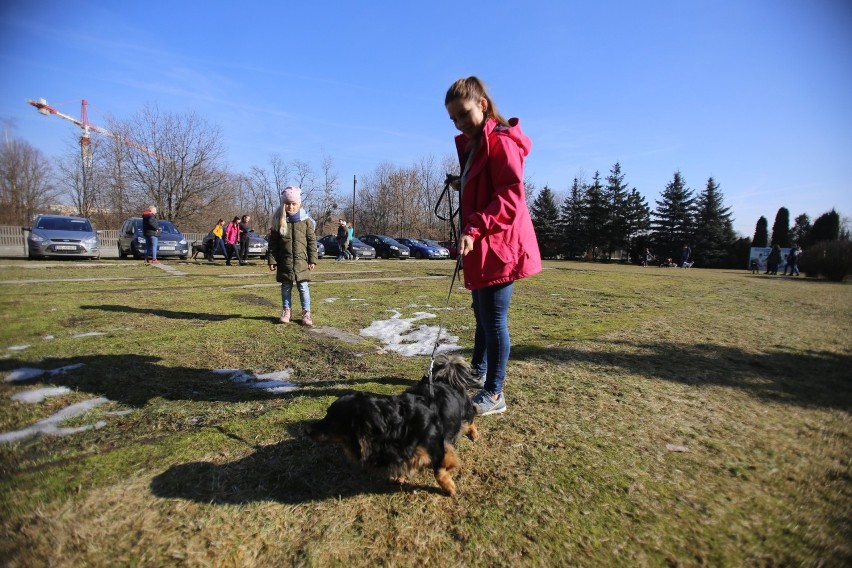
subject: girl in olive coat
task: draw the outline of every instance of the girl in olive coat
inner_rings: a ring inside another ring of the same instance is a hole
[[[268,263],[270,271],[277,271],[276,278],[281,284],[281,292],[283,308],[279,322],[286,323],[291,320],[291,301],[293,284],[297,285],[302,309],[302,325],[313,326],[310,310],[310,295],[309,288],[310,272],[314,270],[317,260],[317,244],[314,221],[305,210],[301,208],[301,188],[294,186],[287,186],[282,192],[282,203],[272,216],[269,240]]]

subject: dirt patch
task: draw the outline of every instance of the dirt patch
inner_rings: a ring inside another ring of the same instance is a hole
[[[278,308],[279,304],[267,298],[262,297],[250,294],[242,294],[234,297],[234,299],[243,303],[256,306]]]
[[[362,338],[349,332],[336,328],[327,326],[311,327],[309,330],[312,333],[329,337],[348,343],[355,344],[362,342]]]

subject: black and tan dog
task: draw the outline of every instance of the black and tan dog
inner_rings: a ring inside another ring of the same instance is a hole
[[[479,434],[473,422],[476,411],[464,390],[471,382],[469,366],[460,356],[437,358],[433,366],[432,385],[426,376],[416,385],[397,396],[379,395],[359,392],[342,396],[329,407],[325,418],[308,426],[307,433],[314,441],[340,443],[351,462],[386,471],[392,481],[402,484],[414,472],[431,466],[438,484],[450,496],[455,495],[456,487],[450,473],[460,467],[454,444],[461,434],[475,441]]]

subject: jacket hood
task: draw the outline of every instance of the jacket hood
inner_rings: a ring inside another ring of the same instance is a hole
[[[517,145],[525,158],[528,155],[532,146],[532,142],[530,138],[524,134],[521,127],[519,118],[512,118],[508,119],[509,127],[498,123],[494,118],[489,118],[483,128],[483,137],[487,140],[493,133],[497,133],[505,135],[512,139]],[[456,147],[460,150],[466,147],[469,141],[468,135],[460,134],[455,137]]]

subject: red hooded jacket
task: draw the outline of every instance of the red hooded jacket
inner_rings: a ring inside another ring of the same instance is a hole
[[[536,274],[542,269],[539,247],[525,199],[523,179],[523,163],[532,145],[531,140],[521,132],[519,120],[515,118],[509,120],[510,126],[506,128],[490,117],[483,128],[482,141],[465,180],[461,197],[462,233],[472,236],[475,242],[473,249],[463,259],[465,288],[473,290],[508,282]],[[462,171],[467,160],[468,137],[460,133],[455,140]]]

